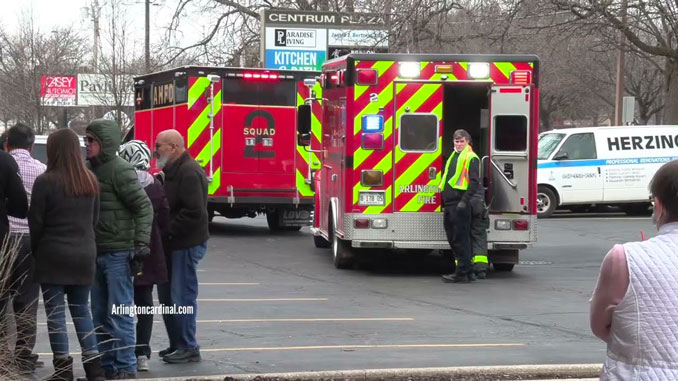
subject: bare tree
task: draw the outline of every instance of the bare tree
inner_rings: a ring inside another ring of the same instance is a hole
[[[678,124],[678,5],[675,1],[655,0],[631,0],[625,1],[627,6],[626,17],[623,16],[622,7],[625,2],[594,0],[550,0],[560,9],[570,11],[575,22],[584,27],[596,28],[602,33],[612,34],[617,31],[623,34],[628,45],[619,48],[630,48],[654,58],[663,60],[664,85],[663,92],[664,101],[663,116],[664,123],[671,124]]]
[[[43,106],[41,102],[41,76],[46,75],[74,75],[83,62],[85,55],[85,42],[71,27],[54,29],[51,33],[45,33],[39,30],[30,13],[25,12],[19,22],[18,30],[14,33],[9,33],[0,29],[0,113],[5,124],[18,121],[26,123],[34,127],[38,133],[44,133],[52,126],[57,125],[61,108]]]

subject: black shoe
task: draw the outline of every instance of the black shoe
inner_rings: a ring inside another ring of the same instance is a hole
[[[485,279],[487,278],[487,274],[486,271],[480,271],[476,273],[477,280],[478,279]]]
[[[37,366],[38,360],[38,355],[29,354],[31,355],[16,357],[15,362],[17,370],[20,374],[26,375],[34,372]],[[43,364],[41,360],[40,362],[44,367],[44,362]]]
[[[174,352],[177,349],[171,348],[173,347],[169,347],[165,349],[160,351],[159,354],[160,357],[164,357]]]
[[[460,274],[456,273],[454,274],[450,274],[442,275],[442,281],[446,283],[465,283],[471,281],[475,280],[475,275],[472,280],[465,274]]]
[[[164,361],[171,364],[179,364],[193,362],[200,362],[201,358],[199,348],[183,350],[177,350],[163,357]]]
[[[47,381],[71,381],[74,379],[73,370],[73,358],[69,356],[70,357],[64,358],[57,358],[53,359],[53,364],[55,372],[45,380]]]
[[[111,374],[107,374],[106,376],[106,380],[119,380],[136,379],[136,373],[131,373],[123,371],[119,371]]]
[[[101,357],[98,355],[94,355],[96,356],[83,357],[83,366],[86,376],[85,381],[103,381],[106,379],[104,371],[101,364]]]

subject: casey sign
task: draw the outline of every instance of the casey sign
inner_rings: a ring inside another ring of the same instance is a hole
[[[77,82],[75,76],[46,76],[41,76],[41,100],[43,105],[48,106],[75,106],[77,98]]]

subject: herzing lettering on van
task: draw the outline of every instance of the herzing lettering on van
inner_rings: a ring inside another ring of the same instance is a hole
[[[406,186],[400,185],[400,193],[440,193],[440,188],[436,185],[404,185]]]
[[[664,135],[649,136],[631,136],[607,138],[608,148],[610,151],[615,150],[640,150],[663,149],[678,147],[678,136]]]

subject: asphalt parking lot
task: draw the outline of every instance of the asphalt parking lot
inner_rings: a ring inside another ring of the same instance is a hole
[[[521,262],[512,273],[492,272],[488,279],[471,284],[444,284],[439,276],[450,268],[438,255],[377,255],[363,260],[353,270],[335,270],[328,250],[314,248],[309,230],[280,234],[269,233],[264,218],[232,220],[217,217],[211,227],[208,255],[199,265],[200,292],[198,314],[198,335],[204,361],[180,366],[163,364],[154,353],[150,371],[139,375],[145,377],[191,376],[220,374],[447,366],[600,363],[604,357],[604,345],[592,336],[588,327],[588,302],[603,256],[614,243],[640,239],[640,230],[648,237],[656,234],[649,218],[630,218],[620,214],[576,215],[564,213],[550,219],[539,220],[537,245],[522,253]],[[43,308],[39,312],[38,343],[36,348],[47,365],[36,373],[36,377],[45,377],[52,369]],[[151,345],[156,352],[168,346],[161,318],[157,317]],[[79,347],[71,331],[72,353],[79,353]]]

